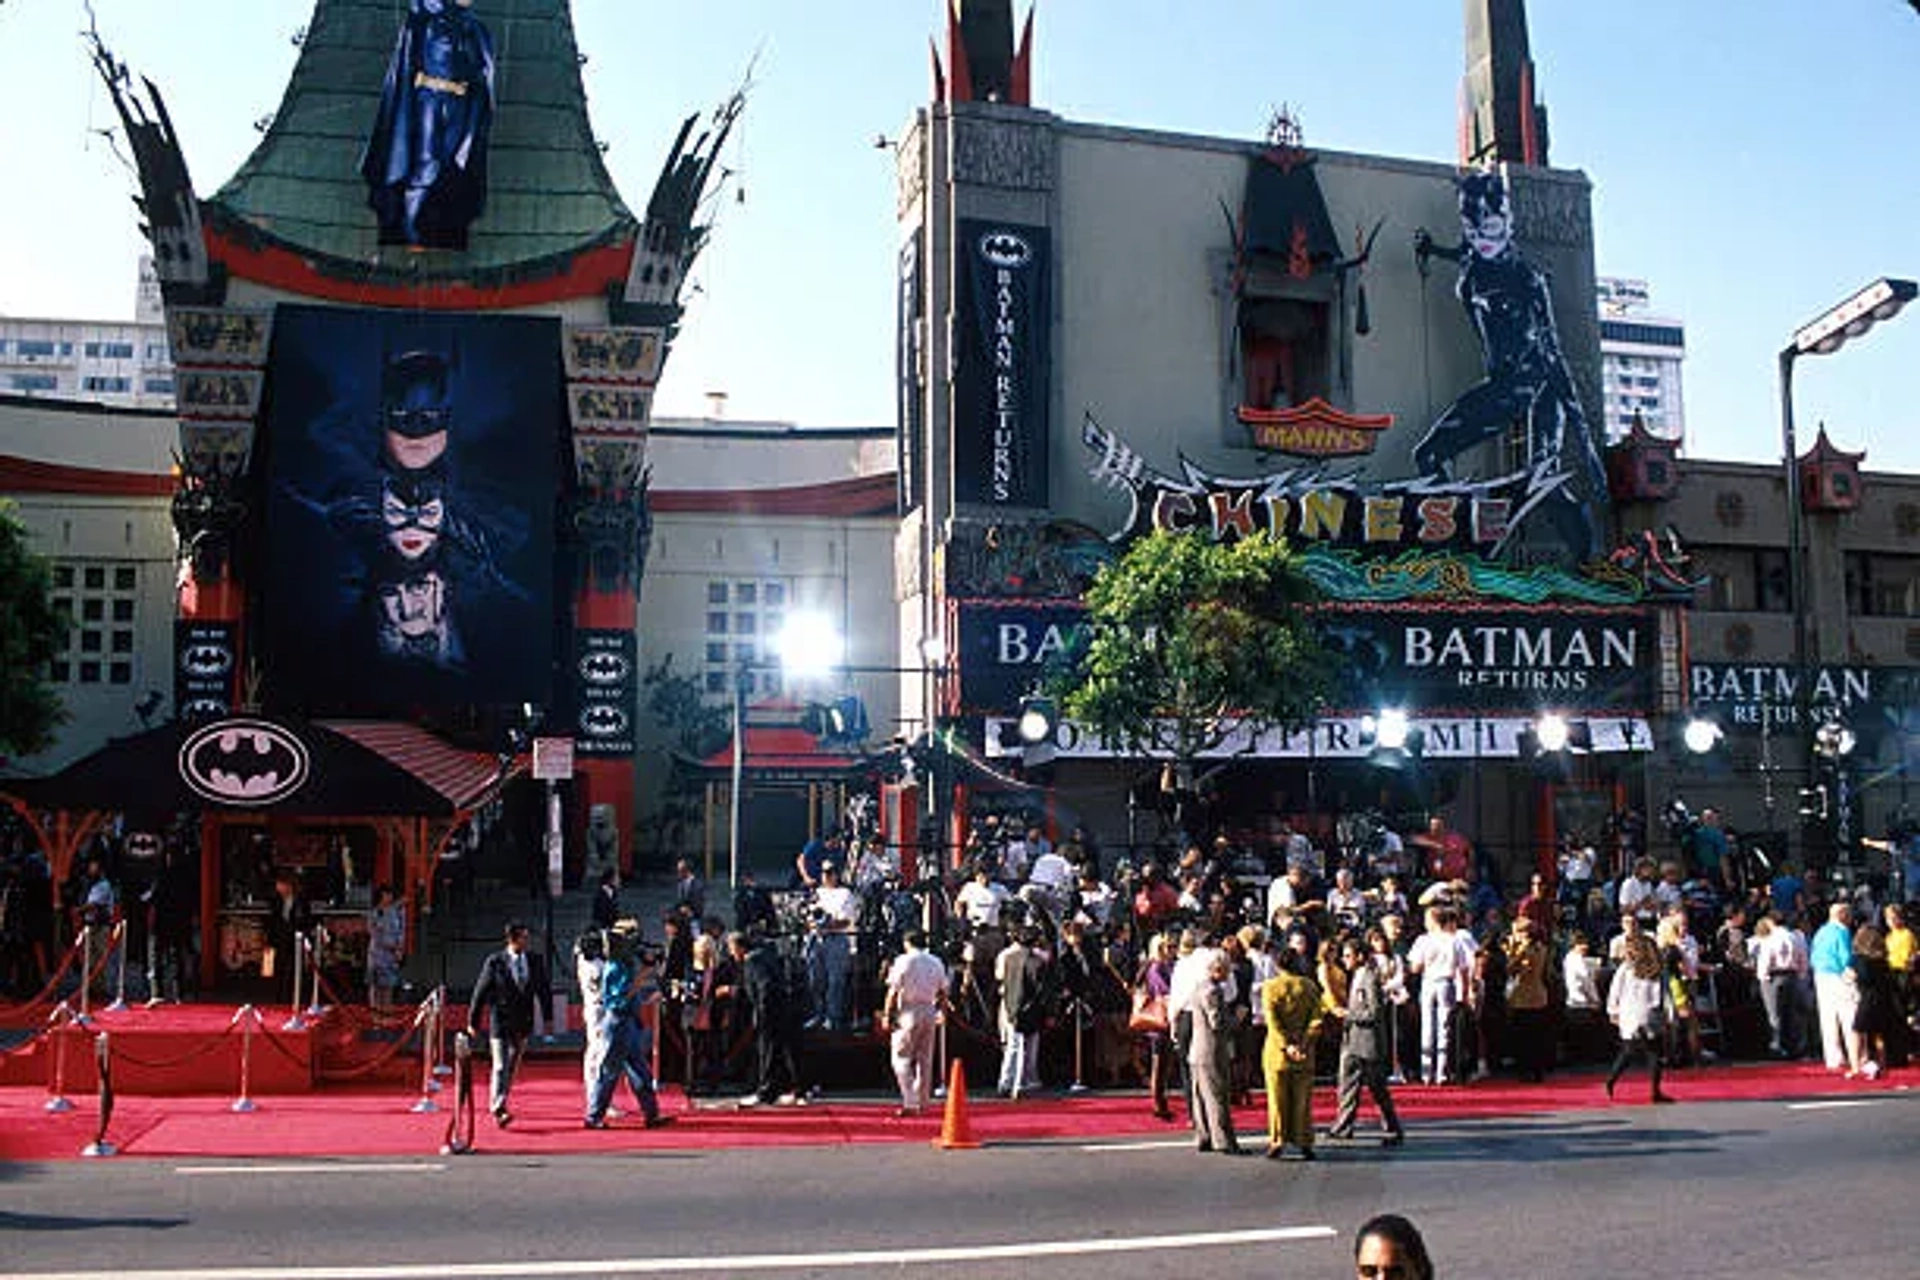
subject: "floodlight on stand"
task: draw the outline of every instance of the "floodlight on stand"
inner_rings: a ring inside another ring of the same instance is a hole
[[[1038,744],[1052,737],[1057,721],[1054,705],[1051,700],[1040,696],[1031,696],[1023,698],[1017,727],[1021,742],[1028,744]]]
[[[1382,709],[1374,724],[1373,733],[1377,746],[1390,750],[1400,750],[1406,747],[1409,739],[1410,723],[1404,710],[1396,708]]]
[[[1718,724],[1703,717],[1695,716],[1688,720],[1683,731],[1683,741],[1688,750],[1696,754],[1706,754],[1716,748],[1724,737],[1724,732]]]
[[[844,641],[832,621],[824,612],[798,611],[789,614],[781,631],[772,638],[771,645],[786,673],[798,678],[823,676],[843,664]]]
[[[1535,739],[1540,750],[1547,753],[1556,753],[1566,749],[1570,739],[1570,727],[1566,719],[1557,713],[1547,713],[1539,718],[1534,727]]]

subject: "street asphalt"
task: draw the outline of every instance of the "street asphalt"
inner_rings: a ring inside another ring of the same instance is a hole
[[[873,1146],[528,1159],[489,1156],[395,1161],[196,1164],[129,1160],[0,1166],[0,1266],[6,1275],[142,1280],[154,1275],[401,1280],[405,1277],[691,1275],[983,1277],[1043,1274],[1050,1280],[1176,1275],[1184,1278],[1351,1276],[1352,1229],[1376,1211],[1404,1212],[1425,1231],[1440,1276],[1618,1280],[1619,1276],[1920,1275],[1911,1193],[1920,1143],[1920,1090],[1857,1099],[1688,1104],[1421,1125],[1404,1148],[1324,1143],[1314,1164],[1196,1154],[1180,1140],[1043,1143],[953,1153],[915,1146]]]

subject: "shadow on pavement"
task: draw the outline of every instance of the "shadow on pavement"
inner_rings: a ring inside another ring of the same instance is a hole
[[[83,1216],[57,1216],[41,1214],[25,1214],[0,1211],[0,1233],[11,1231],[84,1231],[111,1228],[132,1228],[164,1230],[188,1225],[189,1219],[184,1218]]]

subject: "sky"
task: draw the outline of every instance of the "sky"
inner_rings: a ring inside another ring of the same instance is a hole
[[[1655,313],[1686,322],[1689,455],[1762,462],[1781,456],[1776,355],[1795,329],[1879,276],[1920,278],[1920,18],[1906,0],[1535,0],[1528,17],[1556,167],[1584,171],[1594,183],[1597,272],[1649,280]],[[658,414],[701,417],[724,390],[727,416],[826,427],[891,425],[895,250],[892,139],[930,92],[929,37],[943,31],[942,0],[574,0],[593,122],[628,205],[642,207],[681,117],[720,103],[753,68],[748,113],[725,161],[735,172],[657,400]],[[1034,105],[1076,120],[1255,140],[1278,105],[1292,109],[1312,147],[1452,162],[1464,42],[1460,0],[1041,0],[1036,25]],[[129,198],[134,181],[96,131],[115,123],[79,35],[87,20],[83,0],[0,0],[0,315],[129,319],[141,240]],[[277,107],[312,0],[92,0],[100,31],[118,55],[161,87],[203,197],[230,177],[259,139],[254,124]],[[1869,470],[1920,471],[1920,305],[1829,356],[1800,362],[1795,403],[1803,448],[1822,421],[1841,448],[1866,449]]]

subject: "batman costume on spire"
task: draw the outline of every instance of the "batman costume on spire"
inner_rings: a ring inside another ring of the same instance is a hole
[[[385,77],[378,114],[360,167],[369,187],[369,203],[379,219],[381,243],[433,248],[466,249],[468,228],[485,207],[487,154],[493,107],[494,54],[491,35],[471,10],[473,0],[410,0]]]

